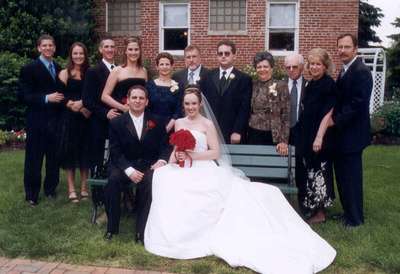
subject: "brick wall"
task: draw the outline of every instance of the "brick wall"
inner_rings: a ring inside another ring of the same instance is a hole
[[[337,66],[340,66],[336,53],[336,39],[338,35],[346,32],[357,34],[358,24],[358,0],[299,0],[300,6],[299,52],[305,56],[311,48],[320,47],[327,49]],[[203,63],[208,67],[216,67],[216,44],[222,39],[227,38],[233,40],[236,44],[238,49],[236,63],[238,67],[251,63],[254,54],[265,49],[265,21],[266,1],[252,0],[247,0],[247,35],[208,35],[208,0],[191,0],[191,20],[190,24],[191,28],[190,38],[192,44],[198,45],[202,49]],[[142,15],[141,36],[143,43],[143,51],[144,59],[151,60],[153,66],[159,47],[159,0],[142,0]],[[96,11],[98,25],[97,29],[100,35],[105,34],[105,4],[106,0],[97,0]],[[120,54],[123,53],[122,37],[115,37]],[[183,67],[183,62],[182,58],[177,57],[176,67]]]

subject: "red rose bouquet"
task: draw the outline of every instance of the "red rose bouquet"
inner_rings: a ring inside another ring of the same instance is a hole
[[[176,151],[179,152],[183,152],[187,150],[191,150],[195,149],[196,141],[194,137],[189,130],[181,129],[177,131],[170,135],[169,143],[176,146]],[[178,163],[180,167],[184,167],[184,161],[178,161]],[[190,166],[192,163],[192,161],[190,157]]]

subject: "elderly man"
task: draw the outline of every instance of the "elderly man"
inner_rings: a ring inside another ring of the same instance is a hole
[[[351,34],[345,34],[338,37],[337,41],[338,53],[339,57],[343,63],[343,67],[337,79],[338,96],[338,100],[333,112],[331,124],[333,124],[336,132],[335,140],[336,144],[335,150],[334,161],[335,176],[339,194],[344,213],[341,219],[346,227],[352,227],[360,225],[364,223],[363,208],[362,169],[362,152],[370,143],[370,127],[369,104],[373,85],[372,76],[369,68],[362,62],[361,58],[357,58],[357,38]]]
[[[288,77],[288,85],[290,96],[290,132],[289,143],[293,145],[294,144],[295,132],[294,128],[298,120],[299,116],[301,112],[301,100],[303,93],[305,87],[306,81],[303,76],[304,63],[304,59],[302,55],[296,53],[286,56],[284,61],[285,69],[287,73]],[[298,199],[299,207],[302,213],[307,216],[309,212],[307,212],[303,205],[303,202],[305,198],[307,176],[305,167],[301,160],[301,158],[296,156],[295,179],[298,190]],[[298,139],[302,137],[297,136]]]
[[[175,73],[172,78],[176,81],[181,85],[185,87],[189,84],[199,84],[199,81],[203,80],[208,72],[208,69],[204,67],[201,63],[201,59],[200,50],[196,45],[190,45],[185,48],[184,52],[185,68],[180,70]]]

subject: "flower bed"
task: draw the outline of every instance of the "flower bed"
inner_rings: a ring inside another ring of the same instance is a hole
[[[24,129],[17,131],[12,130],[10,131],[6,131],[0,130],[0,150],[17,149],[23,149],[25,146],[26,137],[26,133]]]

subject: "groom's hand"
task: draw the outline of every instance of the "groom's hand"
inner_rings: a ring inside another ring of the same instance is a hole
[[[241,140],[241,135],[238,133],[232,133],[230,137],[231,144],[239,144]]]
[[[159,160],[151,166],[151,170],[154,170],[167,164],[168,163],[164,160],[160,160],[162,159]]]
[[[134,170],[134,171],[129,177],[131,181],[137,184],[141,182],[144,176],[144,173],[141,172],[137,170]]]

